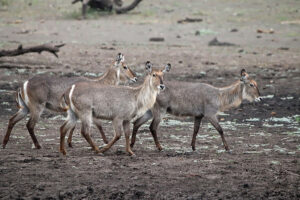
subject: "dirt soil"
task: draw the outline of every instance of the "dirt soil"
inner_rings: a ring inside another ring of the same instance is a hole
[[[238,79],[241,68],[245,68],[258,83],[263,99],[260,103],[243,102],[240,108],[231,110],[219,116],[231,153],[224,152],[220,136],[204,119],[196,143],[196,151],[192,151],[190,144],[193,130],[193,118],[180,118],[168,115],[164,116],[158,135],[164,150],[160,152],[156,149],[147,124],[141,127],[134,150],[136,157],[130,157],[125,152],[125,141],[123,136],[105,155],[95,155],[81,136],[78,125],[74,135],[74,148],[67,148],[67,156],[62,156],[59,152],[59,128],[63,121],[64,116],[50,111],[45,111],[35,129],[38,140],[43,148],[39,150],[35,149],[26,128],[26,119],[15,126],[6,149],[0,149],[0,199],[300,199],[300,24],[300,2],[296,0],[241,0],[179,1],[163,0],[143,1],[133,12],[123,15],[89,12],[87,20],[80,20],[80,5],[71,6],[69,1],[58,0],[36,1],[32,0],[12,1],[0,0],[0,49],[14,49],[21,43],[25,46],[50,42],[55,43],[66,43],[59,53],[59,59],[50,54],[28,54],[16,57],[0,58],[0,138],[2,142],[9,119],[17,110],[15,99],[15,91],[25,81],[36,74],[47,73],[52,76],[98,76],[108,67],[118,52],[123,52],[127,62],[139,76],[139,83],[143,81],[144,71],[143,63],[148,60],[159,66],[169,62],[173,65],[170,73],[164,79],[210,83],[217,86],[226,86]],[[234,46],[211,46],[207,44],[216,37],[219,42],[235,44]],[[103,125],[108,137],[112,139],[113,133],[111,123],[103,121]],[[104,145],[97,130],[93,127],[92,136],[99,146]],[[176,23],[186,18],[202,18],[196,22]],[[164,38],[164,41],[149,41],[154,37]],[[257,33],[258,28],[265,33]],[[272,29],[275,33],[267,33]]]

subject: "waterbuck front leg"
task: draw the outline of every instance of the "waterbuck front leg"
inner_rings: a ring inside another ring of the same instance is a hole
[[[131,140],[131,144],[130,145],[132,149],[134,145],[136,140],[136,135],[138,131],[139,128],[150,119],[152,118],[152,111],[150,110],[148,110],[143,116],[135,121],[134,124]]]
[[[199,116],[196,116],[194,120],[194,130],[191,144],[193,151],[195,151],[195,147],[196,137],[198,133],[200,127],[201,121],[203,117],[203,115]]]
[[[162,149],[161,145],[160,144],[157,137],[157,131],[160,121],[161,123],[161,118],[160,109],[157,105],[156,103],[153,109],[152,108],[153,119],[151,124],[149,128],[152,135],[155,143],[158,150],[161,151]]]
[[[26,107],[21,107],[23,108],[20,108],[18,112],[9,119],[9,122],[5,136],[3,140],[3,147],[4,149],[6,145],[9,140],[9,138],[13,128],[17,122],[18,123],[21,120],[27,115],[29,111]]]
[[[133,156],[135,155],[132,151],[130,145],[130,122],[128,121],[124,121],[123,123],[123,127],[125,135],[126,143],[126,150],[129,154],[129,155]]]
[[[112,123],[114,130],[114,136],[112,140],[106,145],[101,149],[100,148],[100,153],[104,153],[106,151],[111,148],[112,145],[118,140],[119,140],[122,134],[123,130],[123,120],[116,118],[115,118]]]
[[[107,144],[108,144],[108,141],[102,127],[101,122],[99,119],[94,118],[93,121],[96,126],[98,129],[102,137],[104,143]]]
[[[226,151],[229,151],[229,148],[225,139],[223,131],[220,125],[219,124],[218,120],[216,116],[212,116],[214,117],[208,117],[209,122],[212,124],[219,133],[222,139],[222,141]]]

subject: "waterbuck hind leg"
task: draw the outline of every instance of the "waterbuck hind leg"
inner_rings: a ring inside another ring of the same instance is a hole
[[[218,122],[218,119],[215,117],[208,117],[208,119],[210,122],[215,128],[219,133],[222,139],[222,141],[226,151],[229,151],[229,148],[224,136],[223,130],[222,129]]]
[[[100,133],[104,143],[107,144],[108,144],[108,141],[102,127],[101,122],[99,119],[93,119],[94,122]]]
[[[130,145],[130,123],[131,122],[127,121],[123,123],[123,127],[125,135],[126,143],[126,152],[130,153],[128,154],[132,156],[136,155],[132,152]]]
[[[25,117],[28,113],[29,112],[27,108],[23,107],[21,108],[20,108],[18,112],[9,119],[9,122],[6,133],[3,140],[3,147],[4,149],[9,140],[9,138],[13,128],[15,125],[17,123]]]
[[[202,116],[197,116],[196,118],[195,116],[194,123],[194,130],[191,144],[193,151],[195,151],[195,147],[196,137],[199,131],[200,126],[202,118],[204,117]]]
[[[91,138],[90,135],[90,123],[82,122],[81,133],[84,138],[85,138],[92,148],[96,153],[99,153],[99,149],[95,144]]]
[[[70,131],[67,141],[68,143],[68,145],[71,149],[73,147],[72,142],[72,137],[76,126],[74,126]]]
[[[141,118],[137,119],[134,123],[132,135],[131,139],[131,143],[130,145],[132,149],[134,145],[136,140],[136,135],[138,131],[139,128],[150,119],[152,118],[152,114],[151,110],[148,110]]]
[[[69,127],[68,126],[69,121],[65,121],[64,123],[60,128],[60,152],[64,155],[66,155],[66,151],[64,146],[65,140],[65,136],[67,132]]]
[[[31,113],[32,115],[29,120],[27,124],[26,125],[27,128],[32,140],[34,144],[37,149],[40,149],[41,147],[36,137],[34,132],[34,128],[36,124],[37,123],[40,116],[40,114],[36,115]]]
[[[114,119],[112,123],[114,130],[114,136],[112,140],[106,145],[101,149],[100,148],[100,153],[103,153],[110,149],[113,144],[118,140],[119,140],[122,134],[123,130],[123,121],[119,119]]]

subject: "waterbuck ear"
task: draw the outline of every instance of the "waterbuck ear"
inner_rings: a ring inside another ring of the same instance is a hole
[[[169,63],[167,64],[166,64],[164,69],[163,72],[166,73],[164,72],[169,72],[171,68],[171,64]]]
[[[245,76],[246,75],[246,71],[247,70],[243,69],[241,71],[241,76]]]
[[[150,74],[152,71],[152,65],[150,61],[147,61],[145,64],[145,68]]]
[[[242,69],[241,72],[241,76],[240,81],[245,82],[246,80],[247,74],[245,69]]]
[[[124,55],[122,53],[118,53],[117,58],[116,56],[116,61],[119,65],[120,62],[124,62],[125,60]]]

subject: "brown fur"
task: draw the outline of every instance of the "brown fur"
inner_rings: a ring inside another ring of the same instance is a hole
[[[152,70],[152,65],[147,61],[146,67],[150,72],[145,79],[143,84],[141,86],[133,88],[129,87],[113,86],[105,85],[107,86],[100,86],[92,83],[88,84],[84,84],[80,83],[74,84],[64,97],[69,98],[69,103],[68,118],[60,129],[61,136],[60,151],[61,153],[66,154],[64,146],[64,139],[67,132],[74,127],[78,117],[82,123],[82,134],[87,141],[96,152],[105,152],[119,139],[123,132],[125,132],[126,142],[126,151],[131,155],[133,155],[129,144],[130,126],[130,121],[145,115],[143,114],[153,106],[160,89],[164,89],[163,80],[163,74],[162,70]],[[89,133],[92,121],[92,118],[111,120],[115,131],[114,137],[103,149],[99,150],[90,137]]]
[[[17,94],[17,99],[19,110],[14,116],[10,118],[5,137],[4,136],[3,143],[3,148],[5,148],[10,136],[12,130],[15,124],[24,118],[30,112],[30,118],[27,124],[27,128],[35,144],[36,148],[41,148],[35,136],[34,131],[35,124],[38,122],[39,118],[43,111],[45,107],[53,111],[60,112],[65,112],[66,108],[61,107],[60,102],[61,102],[61,98],[65,91],[73,84],[77,82],[88,81],[100,84],[111,84],[116,85],[120,83],[126,82],[127,80],[132,78],[136,79],[134,73],[127,66],[125,70],[124,68],[125,67],[124,58],[122,54],[118,54],[117,60],[114,63],[102,76],[96,79],[90,79],[83,77],[56,77],[45,75],[38,75],[25,82],[23,86],[19,90]],[[117,71],[120,70],[119,77]],[[25,95],[25,85],[27,92]]]
[[[195,149],[195,142],[202,118],[206,117],[211,124],[216,128],[220,135],[226,150],[230,150],[225,139],[221,126],[219,125],[217,117],[218,113],[240,105],[243,99],[252,101],[260,96],[256,82],[248,77],[250,76],[242,69],[241,79],[226,87],[218,88],[208,84],[200,83],[178,82],[173,81],[164,83],[166,84],[166,90],[158,96],[155,104],[152,110],[148,112],[134,123],[133,134],[132,132],[131,148],[134,145],[137,132],[140,126],[153,117],[150,129],[156,145],[159,150],[162,149],[157,137],[157,129],[161,120],[161,113],[167,112],[177,116],[192,116],[195,118],[193,138],[191,144],[194,151]]]

